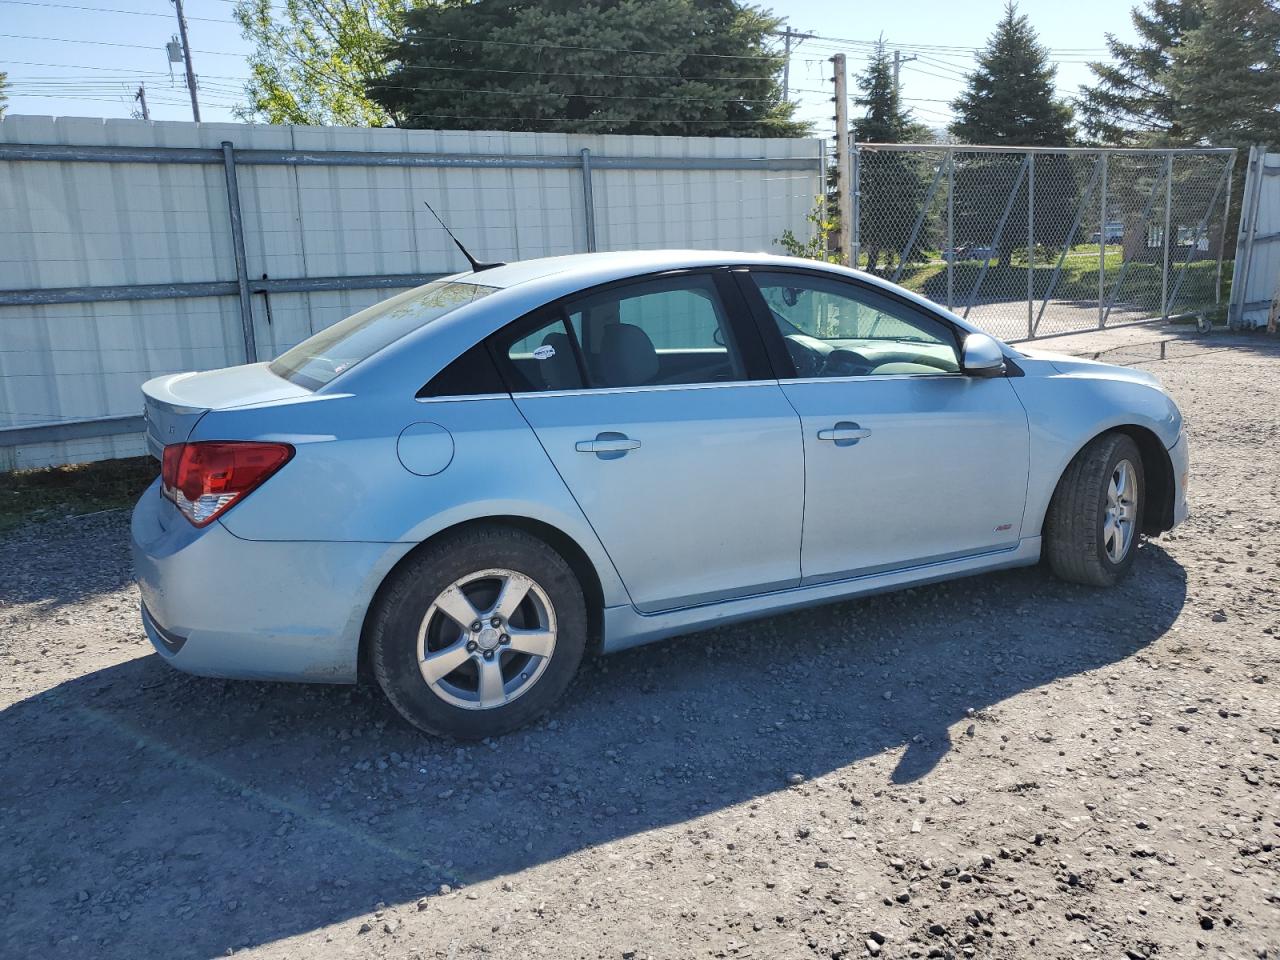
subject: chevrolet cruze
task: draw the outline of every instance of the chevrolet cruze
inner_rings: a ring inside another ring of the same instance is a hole
[[[1178,408],[1150,374],[1004,345],[926,299],[855,270],[772,255],[665,251],[580,255],[485,266],[408,291],[327,328],[271,362],[158,378],[144,385],[148,443],[163,472],[134,510],[132,535],[145,629],[160,655],[177,668],[203,675],[343,683],[371,673],[404,719],[426,731],[469,739],[501,734],[538,717],[562,695],[588,650],[613,651],[691,630],[834,600],[1045,560],[1057,576],[1105,588],[1131,571],[1140,538],[1169,529],[1186,516],[1187,445]]]

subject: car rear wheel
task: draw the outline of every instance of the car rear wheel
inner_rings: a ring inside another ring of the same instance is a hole
[[[432,545],[395,573],[376,603],[369,637],[374,674],[390,702],[405,719],[426,732],[463,739],[476,739],[503,734],[529,723],[550,708],[567,688],[581,661],[586,643],[587,621],[583,591],[568,563],[549,545],[524,531],[500,526],[483,526],[460,531]]]
[[[1067,581],[1096,586],[1112,586],[1129,573],[1136,557],[1140,535],[1145,482],[1141,454],[1134,440],[1123,433],[1111,433],[1095,439],[1073,459],[1059,482],[1046,517],[1044,552],[1053,573]]]

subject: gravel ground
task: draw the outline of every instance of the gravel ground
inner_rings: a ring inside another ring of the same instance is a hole
[[[1123,359],[1158,371],[1184,407],[1194,447],[1193,520],[1143,549],[1132,579],[1104,593],[1058,582],[1039,569],[1000,573],[718,630],[588,663],[560,711],[536,727],[492,743],[462,747],[416,735],[369,689],[214,681],[177,675],[151,655],[138,624],[122,513],[24,527],[0,541],[0,957],[312,957],[465,958],[1280,957],[1280,488],[1280,344],[1257,337],[1171,342],[1163,359],[1129,333],[1044,344],[1084,353],[1124,344]]]

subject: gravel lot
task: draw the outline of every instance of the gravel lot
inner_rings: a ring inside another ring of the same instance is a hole
[[[410,731],[372,689],[226,682],[179,676],[151,654],[138,624],[123,512],[24,527],[0,542],[0,957],[309,957],[467,958],[1280,957],[1280,344],[1257,337],[1169,342],[1162,361],[1149,329],[1044,344],[1081,353],[1129,343],[1113,357],[1158,371],[1182,404],[1193,439],[1193,520],[1143,549],[1133,579],[1109,593],[1063,584],[1037,569],[1006,572],[719,630],[586,664],[563,709],[537,727],[489,744],[458,747]]]

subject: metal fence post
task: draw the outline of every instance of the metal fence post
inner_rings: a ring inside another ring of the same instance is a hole
[[[1165,214],[1163,241],[1164,249],[1162,279],[1162,319],[1167,321],[1169,316],[1168,287],[1170,258],[1172,239],[1170,235],[1173,168],[1173,154],[1166,155],[1166,181]]]
[[[1029,161],[1028,172],[1028,209],[1027,274],[1027,315],[1028,337],[1034,337],[1035,332],[1034,311],[1034,194],[1035,186],[1035,154],[1031,152],[1028,156]]]
[[[237,282],[246,361],[251,364],[257,361],[257,353],[247,266],[242,217],[239,195],[234,146],[230,140],[221,143]]]
[[[816,211],[819,215],[819,221],[813,224],[813,235],[816,240],[821,234],[822,222],[827,221],[830,215],[830,197],[827,184],[828,174],[827,150],[825,142],[821,138],[818,142],[818,187],[815,199],[818,205]],[[821,251],[827,253],[830,249]]]
[[[1238,232],[1235,266],[1233,272],[1231,298],[1229,306],[1229,326],[1234,330],[1243,324],[1248,302],[1248,286],[1257,213],[1261,196],[1266,157],[1266,147],[1261,145],[1251,145]],[[1243,244],[1243,256],[1240,250]]]
[[[954,148],[948,148],[948,196],[946,241],[947,273],[947,309],[953,309],[954,303],[954,271],[955,249],[954,224],[954,198],[955,188],[954,165]]]
[[[1223,206],[1223,218],[1221,228],[1219,232],[1219,245],[1215,276],[1215,306],[1221,306],[1221,286],[1226,237],[1226,231],[1228,223],[1231,194],[1233,186],[1235,153],[1227,161],[1227,189]]]
[[[1099,212],[1099,256],[1098,287],[1098,327],[1102,328],[1105,323],[1105,289],[1106,267],[1107,230],[1108,218],[1107,210],[1108,198],[1108,168],[1109,154],[1101,152],[1101,190]]]
[[[591,160],[589,148],[582,148],[580,152],[583,183],[586,238],[587,252],[596,252],[597,246]]]
[[[856,269],[860,261],[861,241],[861,150],[859,144],[854,140],[850,154],[851,162],[851,188],[850,193],[852,230],[850,266]],[[846,171],[841,171],[842,177]]]

